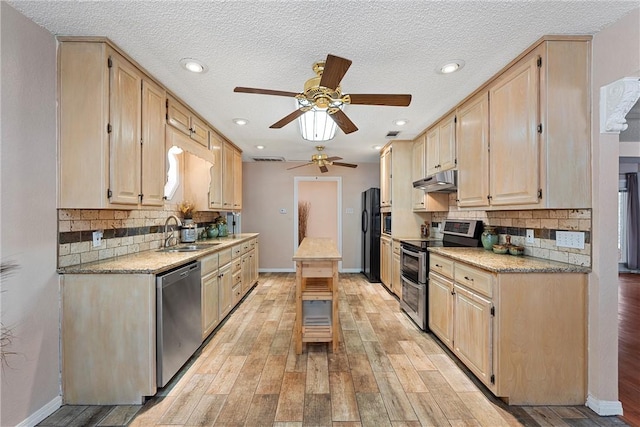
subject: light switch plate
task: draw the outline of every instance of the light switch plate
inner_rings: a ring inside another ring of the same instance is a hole
[[[286,214],[287,212],[288,211],[284,208],[280,208],[279,211],[280,214]]]
[[[584,245],[585,241],[584,232],[556,231],[556,247],[562,247],[584,249]]]
[[[102,230],[97,230],[92,233],[93,240],[93,247],[100,247],[102,243],[102,240],[103,234]]]
[[[354,209],[352,208],[346,208],[346,214],[352,214],[354,213]]]
[[[534,242],[534,230],[532,229],[526,229],[526,238],[525,243],[529,244],[533,244]]]

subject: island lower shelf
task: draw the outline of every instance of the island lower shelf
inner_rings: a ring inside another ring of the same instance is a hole
[[[297,354],[302,354],[303,343],[324,342],[331,343],[333,352],[337,350],[339,339],[338,295],[338,262],[341,258],[334,243],[329,239],[305,238],[293,258],[296,263],[296,298],[295,349]]]

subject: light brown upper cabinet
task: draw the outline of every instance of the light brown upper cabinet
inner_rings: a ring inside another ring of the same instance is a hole
[[[189,136],[193,140],[206,147],[208,147],[209,141],[209,129],[205,122],[203,121],[185,106],[171,96],[167,97],[167,123]]]
[[[215,163],[211,170],[211,178],[209,192],[209,208],[214,209],[223,209],[223,140],[213,131],[210,136],[210,149],[213,155]]]
[[[412,182],[425,178],[425,134],[421,135],[413,141],[412,150]],[[425,192],[421,189],[414,188],[412,191],[412,200],[413,210],[424,210],[424,198]]]
[[[445,211],[449,211],[448,200],[448,194],[444,193],[426,193],[423,189],[417,188],[412,188],[412,210],[415,212],[424,212]],[[412,161],[411,170],[412,182],[425,178],[425,141],[426,137],[424,134],[413,140],[411,160]]]
[[[164,137],[165,91],[104,40],[88,41],[74,41],[60,37],[58,68],[59,90],[59,208],[114,208],[131,209],[143,206],[162,206],[165,175]]]
[[[391,207],[392,189],[392,153],[391,146],[387,146],[381,153],[380,166],[380,175],[381,179],[380,186],[380,207]]]
[[[459,107],[457,114],[457,130],[456,134],[458,159],[458,207],[480,207],[489,205],[489,115],[488,92],[483,91]]]
[[[456,144],[455,123],[456,117],[454,112],[441,120],[428,130],[426,135],[425,150],[425,177],[430,176],[440,172],[452,169],[456,167]]]
[[[240,210],[242,207],[242,165],[241,152],[234,146],[224,140],[222,157],[223,161],[222,169],[223,179],[223,188],[222,197],[224,210]]]
[[[242,153],[234,148],[233,153],[233,189],[234,197],[233,210],[240,210],[242,207]]]
[[[458,111],[458,150],[459,154],[458,197],[460,207],[485,207],[489,209],[586,208],[591,207],[590,142],[590,36],[574,36],[544,38],[526,51],[478,92],[488,93],[488,111],[482,94],[464,103]],[[488,152],[488,166],[485,160]]]
[[[490,190],[489,197],[491,205],[512,205],[533,204],[538,202],[538,193],[540,186],[540,167],[538,129],[540,118],[538,100],[540,77],[538,62],[542,59],[539,51],[535,51],[497,79],[489,88],[490,106],[489,122],[490,144],[490,163],[493,167],[490,173]]]

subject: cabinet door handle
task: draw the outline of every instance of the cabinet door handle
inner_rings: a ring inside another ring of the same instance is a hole
[[[472,278],[470,278],[466,276],[464,276],[464,278],[465,280],[473,282],[475,280]]]
[[[442,268],[442,266],[438,264],[435,264],[435,267],[440,268]]]
[[[451,295],[455,295],[455,291],[453,289],[451,292]]]

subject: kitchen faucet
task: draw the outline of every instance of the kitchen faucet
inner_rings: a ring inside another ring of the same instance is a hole
[[[168,237],[167,235],[168,229],[168,225],[171,219],[174,219],[176,223],[176,226],[180,227],[182,224],[180,220],[177,216],[173,215],[171,215],[166,219],[164,227],[164,233],[163,237],[164,241],[164,246],[165,248],[171,246],[177,245],[178,241],[176,237],[174,235],[172,230],[170,235]],[[171,242],[173,239],[175,243],[171,244]]]

